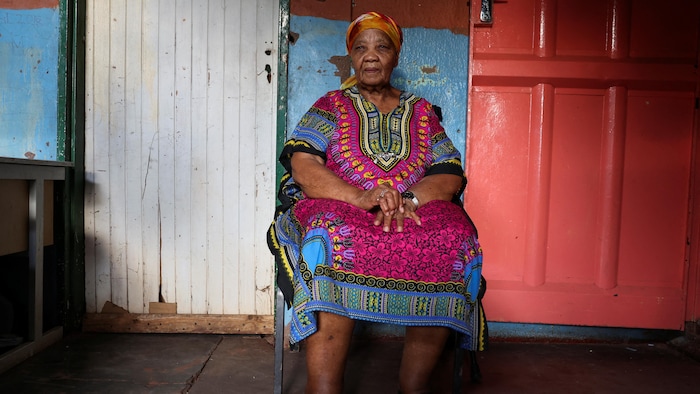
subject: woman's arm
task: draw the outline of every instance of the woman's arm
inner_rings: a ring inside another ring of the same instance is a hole
[[[295,152],[291,158],[292,176],[295,181],[309,198],[320,198],[340,200],[366,210],[370,210],[379,204],[380,196],[385,196],[387,187],[380,187],[369,190],[364,190],[349,184],[325,167],[322,157],[313,154],[302,152]]]
[[[409,189],[416,197],[421,205],[433,200],[438,200],[451,201],[455,195],[459,192],[462,186],[462,177],[452,174],[433,174],[425,177],[415,184]]]

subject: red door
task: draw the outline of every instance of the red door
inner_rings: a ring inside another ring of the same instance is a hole
[[[465,205],[478,226],[485,255],[484,274],[489,284],[485,305],[490,321],[671,329],[683,329],[689,302],[688,288],[698,289],[688,272],[697,272],[697,260],[689,260],[690,224],[691,179],[697,135],[695,123],[698,82],[698,33],[700,29],[700,2],[693,0],[642,1],[622,0],[522,0],[494,3],[492,24],[480,24],[481,0],[472,2],[467,158],[468,185]]]

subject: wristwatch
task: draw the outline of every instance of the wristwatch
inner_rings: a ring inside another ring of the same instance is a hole
[[[416,209],[419,205],[419,201],[417,197],[415,196],[413,192],[409,191],[404,191],[406,192],[401,193],[401,198],[409,200],[415,205]]]

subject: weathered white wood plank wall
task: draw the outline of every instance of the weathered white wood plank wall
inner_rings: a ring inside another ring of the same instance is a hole
[[[278,0],[88,0],[86,79],[86,171],[88,184],[85,211],[86,241],[86,296],[88,313],[99,312],[107,300],[134,313],[148,313],[149,302],[176,302],[178,314],[244,314],[267,315],[272,313],[273,261],[267,249],[265,231],[272,218],[275,194],[275,151],[278,33]],[[271,67],[270,79],[265,66]]]

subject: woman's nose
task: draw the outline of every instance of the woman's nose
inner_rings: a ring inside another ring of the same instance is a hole
[[[365,59],[368,60],[374,60],[379,58],[377,50],[373,49],[369,49],[366,53],[365,55]]]

